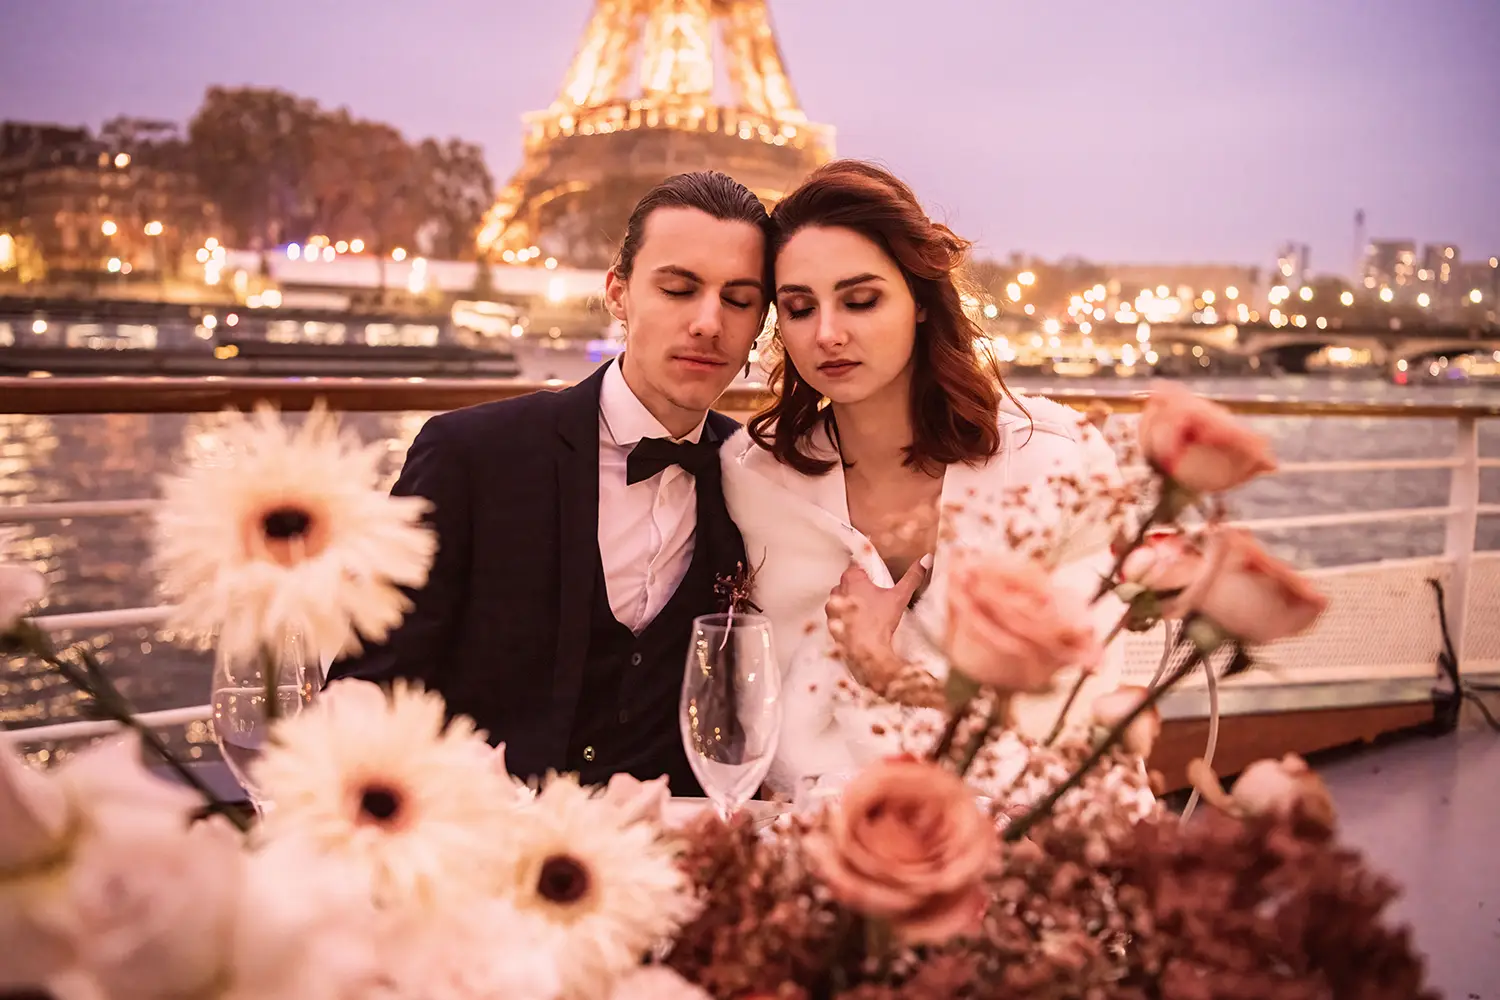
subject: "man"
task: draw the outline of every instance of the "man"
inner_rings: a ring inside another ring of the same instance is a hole
[[[332,667],[331,678],[418,679],[507,747],[507,765],[520,776],[575,770],[585,783],[601,783],[621,770],[646,780],[666,773],[675,795],[702,795],[681,745],[677,708],[693,618],[726,610],[716,591],[744,563],[743,543],[723,504],[717,449],[737,425],[709,408],[744,365],[768,311],[769,217],[753,193],[721,172],[673,176],[647,194],[633,211],[620,253],[606,280],[606,307],[626,328],[624,354],[575,387],[457,410],[431,418],[416,437],[393,493],[428,497],[440,546],[426,586],[412,595],[416,607],[385,644]]]

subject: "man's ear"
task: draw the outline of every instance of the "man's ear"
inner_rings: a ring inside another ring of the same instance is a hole
[[[626,291],[627,284],[626,280],[619,276],[612,267],[607,273],[604,301],[607,309],[613,318],[623,323],[627,321]]]

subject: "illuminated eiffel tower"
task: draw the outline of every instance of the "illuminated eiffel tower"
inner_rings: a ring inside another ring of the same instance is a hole
[[[494,259],[523,260],[552,255],[571,267],[605,267],[611,262],[633,204],[655,183],[678,172],[715,167],[737,177],[770,206],[815,167],[833,158],[833,129],[806,121],[783,64],[765,0],[598,0],[559,96],[547,110],[526,115],[524,162],[486,217],[477,242]]]

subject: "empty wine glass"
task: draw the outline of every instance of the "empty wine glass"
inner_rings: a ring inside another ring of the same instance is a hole
[[[767,775],[777,746],[782,722],[781,675],[774,655],[771,626],[765,617],[746,614],[717,614],[695,618],[688,652],[680,705],[681,733],[690,766],[722,820],[726,821],[755,794]]]
[[[322,660],[311,651],[302,631],[288,628],[280,641],[265,653],[233,652],[221,648],[216,655],[212,684],[213,732],[225,763],[246,792],[258,812],[264,813],[266,806],[252,777],[253,762],[258,759],[273,722],[267,709],[267,674],[274,672],[277,714],[281,718],[296,715],[312,704],[323,684]]]

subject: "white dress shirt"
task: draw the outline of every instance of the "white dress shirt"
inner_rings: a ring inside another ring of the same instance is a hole
[[[634,446],[645,437],[696,443],[703,432],[704,420],[685,437],[675,439],[638,399],[628,385],[617,360],[610,365],[601,385],[600,406],[599,494],[598,540],[610,606],[617,620],[638,635],[665,606],[686,573],[693,554],[696,523],[695,477],[673,464],[651,478],[627,486],[627,459]]]

